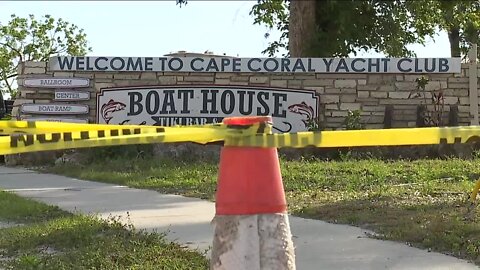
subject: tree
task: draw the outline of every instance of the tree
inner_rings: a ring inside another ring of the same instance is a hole
[[[178,4],[181,8],[182,6],[183,5],[187,5],[188,1],[186,0],[176,0],[177,6]]]
[[[413,52],[407,49],[406,45],[414,43],[424,44],[426,37],[433,37],[437,29],[446,30],[449,34],[453,56],[457,56],[468,47],[468,43],[479,42],[480,17],[480,0],[426,0],[422,1],[410,0],[370,0],[366,1],[346,0],[326,0],[322,1],[304,0],[260,0],[253,7],[250,14],[254,16],[254,23],[266,25],[271,28],[275,27],[283,32],[280,39],[269,44],[268,48],[263,52],[272,56],[282,48],[288,48],[291,57],[309,56],[314,57],[321,57],[346,56],[359,50],[382,52],[390,56],[412,56]]]
[[[432,5],[439,11],[440,16],[437,17],[439,28],[447,32],[450,41],[451,55],[455,57],[459,57],[466,54],[470,44],[480,44],[480,0],[450,0],[448,1],[434,1],[436,5]]]
[[[79,56],[84,55],[92,49],[87,46],[86,34],[83,29],[79,29],[78,26],[69,23],[61,19],[56,20],[49,15],[43,16],[41,20],[37,20],[32,14],[27,18],[21,18],[11,14],[11,20],[5,24],[0,23],[0,90],[4,93],[9,93],[13,98],[17,92],[14,86],[14,81],[17,75],[17,70],[20,63],[26,61],[47,61],[51,55],[74,55]]]
[[[261,53],[267,53],[272,56],[282,48],[288,50],[289,46],[287,41],[289,37],[289,6],[287,1],[281,0],[275,0],[261,1],[259,0],[257,4],[252,7],[250,13],[254,18],[254,24],[265,25],[271,29],[276,28],[281,31],[281,35],[278,41],[271,42],[267,48]],[[294,36],[290,39],[298,38],[296,40],[300,41],[302,39]],[[294,21],[298,18],[302,16],[295,16]],[[264,37],[270,37],[267,32]],[[312,1],[297,1],[300,2],[314,2]],[[296,28],[300,30],[304,28]]]

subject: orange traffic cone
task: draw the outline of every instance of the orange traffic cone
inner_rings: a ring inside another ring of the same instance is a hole
[[[216,270],[225,269],[231,270],[244,269],[254,270],[275,269],[295,269],[295,260],[293,244],[288,219],[286,202],[276,148],[246,147],[236,147],[224,146],[221,151],[219,173],[216,200],[216,215],[214,219],[215,231],[212,251],[211,268]],[[223,123],[233,128],[242,127],[253,124],[271,124],[271,117],[235,117],[225,119]]]

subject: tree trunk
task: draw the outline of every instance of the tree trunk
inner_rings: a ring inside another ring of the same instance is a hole
[[[448,34],[450,45],[451,53],[451,57],[461,57],[460,44],[460,37],[459,28],[455,27],[453,27],[449,29]]]
[[[316,0],[291,0],[290,5],[289,35],[289,47],[290,57],[312,57],[311,46],[314,36],[316,24],[315,16],[316,6]]]

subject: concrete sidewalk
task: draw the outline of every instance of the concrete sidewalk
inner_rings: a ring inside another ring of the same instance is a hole
[[[165,195],[152,191],[127,188],[127,187],[80,180],[49,174],[40,174],[25,169],[0,167],[0,189],[13,191],[22,196],[27,197],[53,205],[56,205],[65,210],[74,212],[99,214],[103,217],[114,216],[129,217],[136,228],[166,232],[168,238],[193,248],[208,249],[212,242],[213,228],[210,224],[215,212],[213,203],[201,200],[172,195]],[[370,239],[365,236],[366,231],[355,227],[331,224],[320,221],[304,219],[290,216],[290,222],[296,248],[296,262],[298,270],[337,269],[373,270],[380,269],[450,269],[461,270],[480,269],[474,265],[453,257],[409,247],[400,243]]]

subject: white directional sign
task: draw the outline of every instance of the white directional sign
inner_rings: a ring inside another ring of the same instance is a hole
[[[22,104],[21,109],[22,113],[38,114],[86,114],[90,111],[88,105],[78,104]]]
[[[89,78],[64,78],[48,77],[43,78],[26,78],[24,81],[23,86],[27,87],[50,88],[81,88],[89,86]]]
[[[65,101],[84,100],[89,100],[90,98],[90,92],[84,91],[56,91],[55,94],[54,100],[59,101]]]
[[[88,123],[88,119],[73,118],[53,117],[24,117],[26,116],[20,118],[23,120],[28,121],[38,121],[57,122],[76,123]]]

